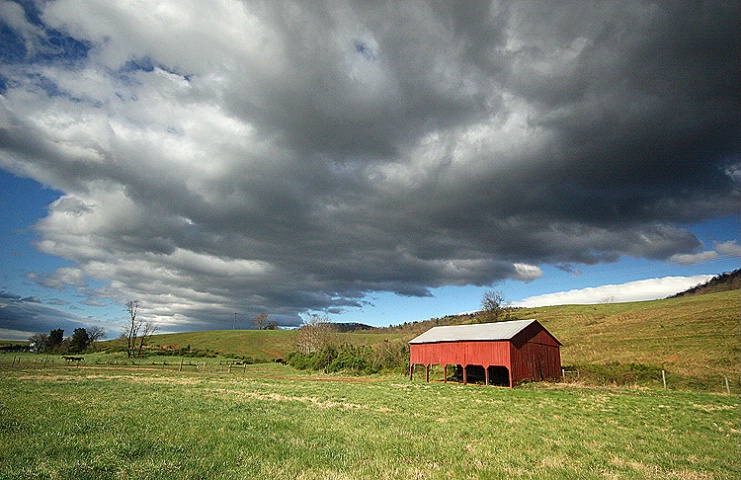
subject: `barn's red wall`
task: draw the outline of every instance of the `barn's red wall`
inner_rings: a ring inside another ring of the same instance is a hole
[[[550,334],[537,324],[532,324],[515,337],[512,341],[511,371],[514,384],[523,380],[540,380],[561,377],[560,349],[558,341]]]
[[[506,341],[487,342],[479,341],[470,341],[466,342],[446,342],[423,344],[410,344],[410,360],[412,364],[422,364],[427,365],[431,364],[486,365],[510,366],[510,343]]]
[[[444,342],[424,344],[410,344],[410,364],[430,365],[435,364],[442,365],[446,364],[491,366],[503,366],[508,368],[513,384],[526,380],[539,380],[551,378],[559,378],[561,374],[560,345],[558,341],[538,324],[532,324],[509,341],[474,341]]]

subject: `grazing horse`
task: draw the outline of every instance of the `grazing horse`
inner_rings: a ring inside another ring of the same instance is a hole
[[[74,363],[79,367],[80,362],[84,362],[84,357],[66,356],[61,357],[69,364]]]

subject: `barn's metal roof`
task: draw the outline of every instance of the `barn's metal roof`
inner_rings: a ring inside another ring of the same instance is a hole
[[[409,342],[410,344],[429,343],[464,341],[487,341],[510,340],[527,327],[537,321],[533,319],[481,324],[434,327],[415,338]]]

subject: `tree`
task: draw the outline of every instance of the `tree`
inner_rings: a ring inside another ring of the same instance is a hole
[[[105,329],[99,326],[93,326],[86,329],[90,340],[90,347],[94,347],[97,342],[105,338],[106,334]]]
[[[64,337],[64,329],[56,329],[55,330],[51,330],[47,340],[47,350],[52,352],[57,351],[62,348]]]
[[[267,321],[269,315],[265,313],[264,313],[257,315],[253,320],[253,327],[257,329],[258,330],[264,330],[268,324]]]
[[[121,336],[126,339],[127,356],[130,358],[135,356],[141,358],[142,351],[150,339],[160,328],[151,322],[142,320],[139,315],[139,311],[141,303],[139,300],[132,300],[126,303],[126,308],[129,315],[129,321],[124,328]]]
[[[42,353],[46,351],[48,346],[48,341],[49,335],[42,333],[37,333],[28,338],[29,343],[33,349],[36,353]]]
[[[483,312],[483,318],[485,322],[496,322],[509,320],[511,317],[511,308],[509,304],[502,293],[498,291],[492,291],[490,290],[485,292],[481,301],[481,305]]]
[[[138,346],[137,357],[142,357],[142,350],[146,345],[151,337],[159,331],[159,327],[151,322],[147,321],[148,322],[143,322],[139,339]]]
[[[337,346],[338,341],[336,328],[331,322],[328,315],[315,315],[310,316],[298,330],[297,341],[297,346],[301,354],[308,354],[318,352],[328,348],[333,348]]]
[[[70,346],[69,348],[72,353],[81,353],[85,351],[90,345],[90,338],[88,332],[84,327],[75,329],[70,341]]]

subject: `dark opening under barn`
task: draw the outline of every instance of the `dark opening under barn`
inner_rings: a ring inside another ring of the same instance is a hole
[[[448,366],[453,365],[460,372],[463,383],[481,380],[488,385],[514,386],[525,380],[539,380],[560,378],[561,372],[560,349],[561,343],[535,319],[471,325],[447,326],[435,327],[410,341],[410,380],[413,380],[414,369],[415,365],[425,365],[426,378],[429,382],[429,369],[431,365],[442,365],[444,370],[444,380],[448,379]]]

